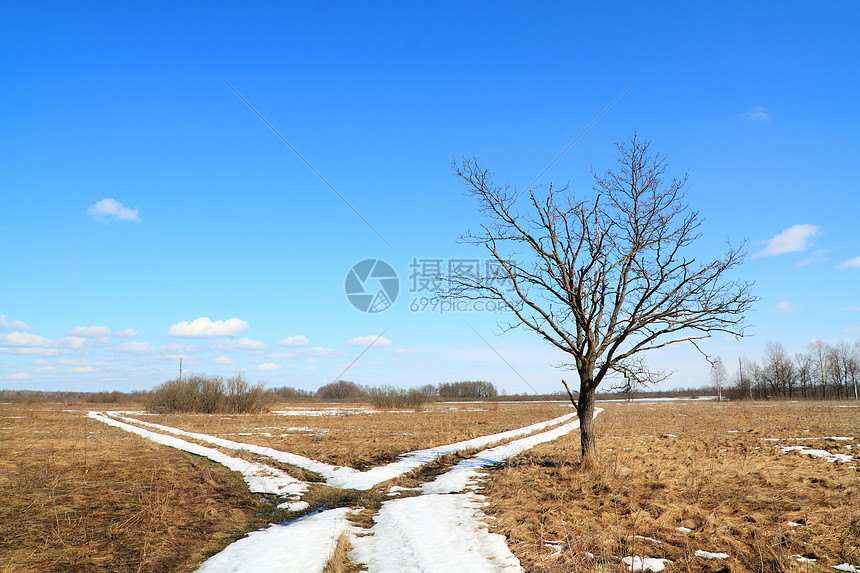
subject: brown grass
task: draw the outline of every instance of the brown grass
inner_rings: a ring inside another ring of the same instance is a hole
[[[70,412],[58,405],[0,405],[0,474],[0,571],[190,571],[210,554],[222,548],[246,530],[258,528],[263,523],[254,517],[255,501],[241,478],[219,465],[121,432],[84,416],[85,411]]]
[[[348,554],[352,549],[352,545],[345,533],[343,533],[338,540],[334,553],[324,568],[323,573],[356,573],[363,570],[362,568],[349,560]]]
[[[189,431],[222,437],[239,442],[250,443],[302,455],[328,463],[348,466],[362,470],[392,462],[402,453],[469,439],[526,426],[572,412],[570,405],[480,403],[476,404],[441,404],[427,405],[422,412],[373,410],[356,413],[328,416],[282,415],[273,412],[292,410],[291,406],[283,404],[272,406],[272,413],[253,415],[215,415],[181,414],[139,416],[139,419]],[[313,410],[354,405],[312,405]],[[313,428],[312,432],[290,431],[296,427]]]
[[[846,562],[860,565],[860,473],[847,466],[780,450],[783,445],[801,445],[847,453],[846,443],[860,444],[860,408],[840,408],[830,403],[726,404],[702,403],[609,404],[596,422],[602,467],[590,474],[578,468],[579,433],[537,447],[491,472],[485,488],[494,530],[505,535],[527,572],[615,572],[624,570],[616,558],[632,554],[672,559],[671,571],[831,571],[830,566]],[[84,408],[36,403],[0,406],[0,571],[187,571],[243,533],[285,516],[274,505],[249,494],[243,479],[215,463],[162,446],[86,418]],[[421,413],[382,412],[320,417],[271,414],[141,416],[145,420],[272,447],[362,469],[393,460],[401,453],[520,427],[571,411],[562,405],[506,404],[431,404]],[[413,488],[456,463],[461,456],[450,456],[365,493],[313,484],[304,498],[313,506],[365,508],[352,522],[368,527],[390,484]],[[358,571],[340,544],[330,571]],[[694,556],[696,549],[729,553],[730,559],[709,561]],[[798,554],[819,560],[803,567],[790,556]],[[827,436],[854,436],[853,442],[818,439]],[[314,432],[289,432],[294,425],[315,428]]]
[[[528,572],[622,571],[617,556],[634,555],[672,559],[671,571],[826,571],[840,563],[860,564],[860,473],[846,465],[781,451],[782,445],[802,445],[846,453],[845,442],[810,439],[828,436],[851,436],[860,444],[860,408],[835,408],[833,404],[687,404],[611,404],[595,421],[603,465],[595,473],[582,472],[577,464],[579,443],[577,434],[534,448],[491,475],[486,490],[495,530],[509,537],[509,544]],[[697,549],[730,554],[727,560],[708,560],[693,555]],[[791,555],[817,558],[815,565],[800,565]],[[805,438],[775,443],[761,438]],[[550,542],[558,541],[564,549],[559,555]],[[689,534],[677,530],[681,526],[692,529]],[[790,521],[802,524],[791,528]]]

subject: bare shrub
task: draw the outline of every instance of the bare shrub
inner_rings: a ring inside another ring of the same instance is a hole
[[[322,386],[317,391],[317,398],[331,400],[335,400],[356,399],[362,397],[362,389],[356,384],[350,381],[338,380],[338,381]]]
[[[193,374],[183,380],[175,379],[167,381],[155,387],[146,399],[146,407],[149,412],[160,413],[218,413],[222,412],[237,413],[258,412],[264,410],[274,397],[263,388],[262,384],[249,385],[241,373],[225,381],[222,377],[203,374]]]
[[[373,387],[366,390],[366,396],[375,407],[383,409],[406,408],[417,410],[421,409],[427,400],[427,396],[421,391],[417,389],[411,389],[407,390],[390,386],[383,386],[379,387]]]
[[[259,412],[265,410],[267,405],[274,399],[273,395],[265,390],[262,383],[251,385],[247,382],[241,372],[234,376],[226,380],[226,394],[223,398],[224,405],[220,409],[220,411],[233,413],[240,413]]]

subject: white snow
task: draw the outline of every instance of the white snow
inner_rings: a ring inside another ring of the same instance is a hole
[[[855,438],[851,437],[831,436],[825,436],[824,439],[828,439],[840,441],[851,441]]]
[[[355,549],[350,555],[353,561],[366,565],[369,573],[447,573],[466,570],[470,573],[493,572],[524,572],[517,559],[510,551],[503,536],[491,533],[478,521],[483,514],[480,509],[481,503],[476,497],[468,494],[450,495],[425,495],[384,502],[374,519],[376,523],[370,531],[373,535],[351,539]]]
[[[178,435],[189,437],[229,449],[244,450],[320,474],[330,486],[348,489],[367,490],[380,483],[401,476],[442,456],[480,447],[537,431],[565,422],[575,417],[575,412],[547,421],[508,431],[432,448],[410,452],[400,457],[397,461],[362,472],[353,468],[328,464],[295,454],[257,445],[237,442],[204,434],[186,431],[149,422],[123,417],[126,421],[136,423]],[[578,420],[573,426],[566,429],[564,434],[578,427]],[[548,439],[556,439],[557,436]]]
[[[286,509],[290,511],[295,512],[303,511],[309,508],[310,504],[304,501],[289,501],[276,505],[280,509]]]
[[[836,566],[832,566],[833,569],[840,571],[851,573],[860,573],[860,566],[856,566],[846,563],[844,563]]]
[[[635,540],[636,539],[640,539],[652,542],[656,544],[662,544],[663,542],[654,538],[645,536],[638,535],[634,535]]]
[[[333,553],[339,537],[349,526],[347,519],[348,508],[339,508],[304,517],[286,525],[273,525],[265,529],[251,533],[246,537],[230,545],[221,552],[206,561],[197,571],[201,573],[231,573],[236,572],[273,573],[321,573]]]
[[[695,556],[700,557],[707,559],[725,559],[729,557],[729,555],[725,553],[717,552],[710,552],[702,550],[697,550],[694,554]]]
[[[104,423],[124,430],[155,442],[207,458],[241,474],[248,485],[251,492],[258,493],[268,493],[285,496],[299,496],[307,491],[308,485],[277,468],[229,456],[216,449],[206,447],[173,437],[149,431],[108,417],[98,412],[89,412],[88,416]]]
[[[686,527],[681,526],[676,528],[679,531],[684,533],[688,533],[692,531],[691,529]]]
[[[849,454],[843,454],[839,453],[833,454],[825,450],[815,449],[808,448],[804,446],[786,446],[782,448],[783,453],[787,453],[791,451],[797,451],[803,454],[815,457],[824,458],[829,462],[849,462],[854,458]]]
[[[481,474],[480,470],[486,467],[498,464],[536,445],[554,440],[579,427],[579,419],[549,431],[519,439],[504,445],[482,451],[470,458],[463,460],[447,472],[439,476],[434,481],[422,484],[422,491],[426,493],[453,493],[463,491]],[[595,408],[594,417],[604,410],[600,408]]]
[[[459,493],[474,484],[480,469],[500,463],[536,445],[556,439],[579,427],[579,421],[569,421],[576,415],[570,414],[552,420],[506,432],[406,454],[394,463],[364,472],[350,468],[333,466],[290,453],[190,432],[128,418],[123,420],[232,449],[245,450],[319,473],[333,486],[365,489],[414,469],[444,454],[479,448],[523,435],[527,436],[503,445],[481,451],[421,488],[422,495],[385,501],[374,518],[375,524],[369,531],[351,526],[346,519],[348,510],[344,508],[323,511],[284,525],[275,525],[247,536],[205,562],[199,570],[205,573],[279,571],[299,573],[321,573],[341,534],[347,531],[354,546],[350,559],[366,566],[369,573],[447,573],[451,571],[525,573],[508,547],[504,536],[490,532],[483,512],[484,498],[471,491]],[[269,493],[304,492],[308,486],[275,468],[230,457],[218,450],[152,431],[91,411],[91,417],[154,441],[209,458],[242,473],[252,490]],[[632,557],[624,559],[632,571],[662,571],[669,560]],[[283,503],[278,506],[295,510],[308,507],[294,498],[292,502]],[[396,486],[389,490],[396,493],[408,489]],[[286,478],[285,484],[276,480]]]
[[[790,521],[786,524],[790,527],[797,527],[801,525],[800,523]]]
[[[654,572],[664,571],[666,563],[672,563],[671,560],[659,558],[651,558],[647,557],[643,558],[639,556],[630,556],[621,558],[621,561],[627,565],[630,571],[635,572],[645,572],[649,571]]]
[[[790,557],[795,559],[797,562],[804,563],[814,563],[818,560],[813,558],[809,558],[799,555],[791,555]]]

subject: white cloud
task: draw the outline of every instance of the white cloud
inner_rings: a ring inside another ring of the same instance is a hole
[[[302,371],[306,372],[310,372],[315,370],[315,367],[313,366],[309,366],[302,368]]]
[[[87,338],[102,338],[110,335],[110,330],[108,327],[100,326],[84,326],[80,327],[77,327],[68,332],[68,336]]]
[[[33,348],[49,348],[52,344],[51,340],[40,336],[27,333],[14,332],[10,334],[0,334],[0,346],[26,347]]]
[[[395,351],[395,355],[402,356],[406,356],[411,354],[412,353],[408,350],[404,348],[400,348]]]
[[[393,342],[389,339],[381,336],[371,335],[363,336],[356,337],[346,342],[347,345],[362,346],[366,347],[371,345],[384,346],[390,346]]]
[[[96,220],[102,221],[113,220],[135,222],[141,222],[142,220],[139,216],[139,211],[137,208],[133,209],[127,208],[121,203],[111,198],[104,198],[88,208],[87,213]]]
[[[87,366],[85,367],[75,367],[70,369],[69,371],[75,373],[89,373],[95,371],[95,368]]]
[[[312,364],[317,363],[317,359],[315,358],[308,358],[304,361],[307,363]]]
[[[227,357],[222,356],[217,358],[213,361],[217,364],[228,365],[236,364],[234,360]]]
[[[797,262],[796,262],[794,266],[799,267],[826,261],[827,259],[826,254],[831,252],[835,249],[819,249],[810,254],[810,256]]]
[[[231,318],[225,321],[221,320],[212,321],[207,317],[201,317],[190,322],[182,321],[170,327],[168,331],[169,336],[177,337],[200,338],[232,337],[238,335],[249,327],[248,323],[243,320],[236,318]]]
[[[799,224],[788,228],[771,239],[768,245],[763,250],[753,254],[753,258],[776,255],[791,252],[796,252],[805,250],[811,245],[814,238],[822,233],[818,226],[806,224]]]
[[[117,345],[113,351],[123,354],[141,355],[155,353],[155,348],[148,342],[128,342]]]
[[[8,317],[5,315],[0,315],[0,331],[7,329],[12,330],[22,330],[29,331],[33,329],[27,324],[20,320],[8,321]]]
[[[50,362],[44,359],[39,358],[41,359],[35,359],[30,362],[30,364],[37,365],[46,365],[50,364]]]
[[[22,347],[17,347],[13,348],[0,346],[0,354],[34,355],[55,356],[59,354],[59,351],[55,348]]]
[[[762,107],[756,106],[744,114],[744,117],[752,121],[761,122],[766,122],[771,120],[771,115],[769,111]]]
[[[786,313],[791,312],[801,307],[801,305],[796,305],[792,304],[788,301],[783,301],[768,309],[775,312]]]
[[[282,368],[282,366],[274,363],[261,363],[257,368],[262,371],[273,371],[278,370]]]
[[[268,347],[265,343],[245,337],[234,341],[223,341],[213,344],[213,347],[226,352],[259,352],[264,350]]]
[[[287,337],[278,342],[279,345],[290,346],[302,346],[308,344],[309,341],[307,337],[303,335],[297,335],[295,336]]]
[[[31,375],[27,373],[20,372],[18,373],[14,373],[7,377],[10,379],[27,379],[31,378]]]
[[[268,355],[268,357],[275,359],[291,359],[295,357],[294,353],[273,352]]]
[[[333,356],[338,353],[334,350],[329,348],[321,347],[314,347],[303,352],[305,354],[312,356],[322,357]]]
[[[57,360],[57,364],[72,366],[84,366],[88,365],[89,361],[83,358],[73,359]]]
[[[835,268],[841,269],[846,268],[860,268],[860,256],[859,256],[852,259],[844,261]]]
[[[113,332],[112,335],[115,338],[136,338],[138,332],[131,328]]]
[[[58,341],[57,340],[58,344],[65,348],[76,349],[80,349],[87,343],[87,339],[79,336],[66,336]]]
[[[860,332],[860,327],[852,327],[850,328],[845,329],[846,334],[847,333],[856,333]]]

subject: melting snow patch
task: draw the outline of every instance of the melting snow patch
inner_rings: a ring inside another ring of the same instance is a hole
[[[276,505],[280,509],[284,509],[295,512],[302,511],[310,507],[309,503],[302,501],[289,501],[291,502],[286,502]]]
[[[856,566],[846,563],[831,567],[834,569],[840,571],[851,573],[860,573],[860,567]]]
[[[338,508],[302,518],[287,525],[273,525],[266,529],[254,532],[234,543],[205,562],[197,571],[201,573],[253,572],[258,573],[298,573],[321,572],[332,555],[341,534],[348,526],[347,515],[349,508]]]
[[[824,450],[807,448],[804,446],[786,446],[782,448],[783,453],[787,453],[791,451],[798,451],[803,454],[809,455],[815,457],[824,458],[829,462],[848,462],[853,459],[851,455],[838,453],[834,454]]]
[[[684,533],[688,533],[692,531],[691,529],[686,527],[681,526],[676,528],[679,531]]]
[[[855,438],[851,437],[830,436],[827,436],[823,439],[828,439],[842,441],[851,441]]]
[[[384,502],[374,519],[376,523],[371,530],[372,535],[352,539],[355,550],[351,555],[354,561],[367,565],[369,572],[395,572],[402,573],[468,571],[472,573],[489,572],[520,573],[524,571],[508,547],[504,536],[489,532],[484,524],[477,519],[483,515],[479,508],[483,504],[470,494],[425,495]]]
[[[725,553],[715,552],[714,553],[702,550],[697,550],[694,555],[700,557],[707,559],[725,559],[729,557],[729,555]]]
[[[799,555],[791,555],[790,557],[795,559],[797,562],[804,563],[815,563],[817,560],[813,558],[809,558]]]
[[[801,525],[800,523],[790,521],[786,524],[790,527],[797,527]]]
[[[306,492],[308,488],[307,484],[290,476],[281,470],[273,467],[229,456],[218,450],[182,440],[178,438],[153,432],[115,420],[97,412],[90,412],[88,416],[104,423],[121,429],[160,444],[168,446],[200,456],[221,464],[233,471],[239,472],[248,485],[251,492],[258,493],[271,493],[284,496],[297,496]]]
[[[649,537],[637,535],[634,535],[634,538],[639,539],[640,539],[652,542],[656,544],[662,544],[662,541]]]
[[[562,541],[545,541],[544,545],[552,549],[552,553],[549,555],[552,556],[561,555],[566,548],[567,550],[567,545]]]
[[[665,563],[672,563],[671,560],[659,558],[653,558],[634,556],[629,556],[621,558],[621,561],[627,565],[630,571],[635,572],[659,572],[665,570]]]
[[[434,481],[423,484],[422,491],[426,493],[453,493],[462,491],[474,483],[475,479],[481,475],[480,470],[486,467],[498,464],[535,446],[546,442],[553,441],[579,427],[579,420],[575,420],[549,431],[519,439],[504,445],[482,451],[469,458],[462,461],[447,472],[437,477]],[[602,408],[595,408],[594,417],[601,412]]]

